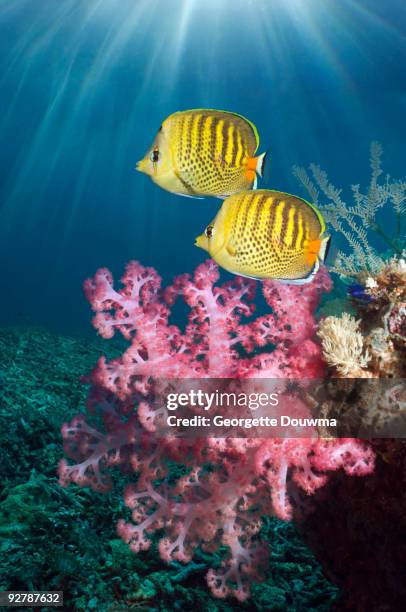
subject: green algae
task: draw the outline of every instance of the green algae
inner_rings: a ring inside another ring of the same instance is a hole
[[[60,426],[83,409],[87,390],[79,378],[91,369],[102,353],[111,358],[122,351],[122,345],[104,341],[59,337],[37,329],[8,328],[0,331],[0,351],[2,365],[0,371],[0,476],[3,487],[0,497],[0,590],[64,590],[65,610],[95,610],[102,612],[129,610],[161,611],[194,609],[212,612],[237,610],[302,611],[328,611],[338,592],[325,578],[313,555],[301,540],[293,524],[270,518],[265,518],[260,537],[270,541],[272,555],[264,582],[252,586],[252,599],[242,604],[232,599],[218,600],[211,595],[204,578],[208,568],[219,565],[224,549],[214,554],[197,550],[193,561],[185,566],[175,562],[167,565],[160,559],[154,542],[149,551],[136,555],[116,536],[115,523],[127,513],[121,494],[125,478],[117,471],[114,490],[105,496],[73,485],[64,490],[59,486],[55,468],[63,455]]]

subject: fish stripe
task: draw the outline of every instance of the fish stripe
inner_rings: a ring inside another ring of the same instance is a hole
[[[218,145],[217,133],[219,128],[218,127],[219,120],[214,116],[210,128],[211,135],[210,140],[210,145],[211,149],[210,154],[210,159],[214,160],[213,168],[219,181],[223,180],[221,159]]]
[[[283,227],[283,220],[284,222],[283,213],[286,206],[286,201],[282,200],[278,202],[277,201],[275,211],[275,216],[274,214],[275,219],[273,227],[273,231],[272,235],[274,239],[278,239],[281,235]]]
[[[229,122],[227,133],[226,150],[225,159],[227,164],[230,165],[232,164],[234,148],[234,135],[235,129],[233,124]]]
[[[241,213],[240,213],[238,226],[239,230],[239,236],[242,237],[244,233],[244,229],[248,227],[249,211],[252,202],[250,197],[248,195],[244,195],[241,201]]]
[[[222,146],[223,140],[222,132],[224,124],[224,120],[220,119],[217,123],[216,128],[216,153],[215,157],[218,159],[219,157],[223,158],[222,152],[223,144]]]
[[[202,148],[202,152],[205,158],[212,159],[211,154],[211,128],[213,121],[213,116],[209,115],[205,117],[205,119],[202,128],[202,135],[204,136]]]
[[[204,133],[206,120],[207,118],[206,116],[202,114],[200,118],[200,122],[197,129],[198,129],[198,142],[197,147],[198,153],[203,154]]]
[[[185,152],[185,134],[184,127],[185,117],[179,117],[179,123],[174,125],[172,135],[179,137],[179,145],[180,146],[176,147],[177,159],[181,160]]]
[[[201,122],[199,127],[198,148],[202,158],[204,158],[205,140],[207,117],[203,113]]]
[[[256,217],[254,225],[254,231],[258,230],[258,229],[264,221],[263,213],[264,207],[265,204],[267,199],[266,195],[257,195],[256,198],[257,205],[256,208]]]
[[[269,204],[268,199],[266,195],[263,195],[261,199],[261,206],[260,213],[262,222],[262,226],[265,233],[266,238],[269,238],[269,222],[270,224],[269,215]]]
[[[248,214],[249,202],[246,195],[241,198],[241,204],[238,213],[236,228],[236,232],[239,240],[243,237],[244,233],[244,227],[247,227]]]
[[[297,208],[295,206],[294,210],[293,229],[292,242],[290,246],[295,247],[297,239],[298,233],[298,218],[299,212]]]
[[[297,220],[298,232],[295,245],[295,249],[298,251],[302,249],[303,245],[304,232],[303,223],[303,216],[301,212],[299,211]]]
[[[179,140],[179,150],[181,156],[183,153],[183,144],[184,146],[183,139],[183,127],[184,119],[185,118],[181,117],[178,120],[178,125],[174,124],[176,125],[173,127],[172,133],[176,134],[178,136]]]
[[[272,197],[271,202],[273,203],[271,204],[272,210],[272,237],[276,236],[275,235],[275,225],[277,217],[276,216],[276,212],[278,208],[278,205],[283,201],[279,198]]]
[[[270,241],[272,241],[272,235],[275,218],[274,211],[274,199],[269,197],[267,197],[267,212],[266,210],[267,218],[267,235]]]
[[[305,240],[308,240],[310,235],[310,226],[308,220],[305,220]]]
[[[241,132],[238,128],[237,133],[237,149],[238,149],[235,162],[235,167],[239,167],[241,163],[244,151],[242,137]]]
[[[230,226],[230,237],[232,241],[237,235],[237,220],[239,212],[241,205],[241,201],[240,199],[236,199],[233,209],[234,213],[232,216],[232,222]],[[230,210],[230,208],[227,209]]]
[[[254,197],[250,194],[249,199],[250,199],[250,203],[248,213],[248,229],[249,227],[252,231],[252,228],[255,223],[256,213],[257,208],[256,203],[257,200],[256,193]]]
[[[284,209],[283,214],[283,221],[282,228],[281,237],[283,237],[284,242],[286,245],[286,237],[289,220],[290,205],[289,200],[288,200]]]
[[[185,147],[183,151],[183,155],[187,158],[191,153],[192,149],[191,142],[191,126],[193,119],[194,118],[190,115],[185,115],[185,119],[183,129],[185,143]]]
[[[248,209],[246,205],[246,196],[240,197],[236,218],[236,232],[239,237],[243,233],[243,229],[246,224]]]
[[[293,242],[294,223],[295,209],[293,206],[289,209],[288,216],[288,221],[285,236],[285,244],[288,246],[292,246]]]
[[[259,210],[259,199],[257,194],[256,194],[252,196],[253,206],[253,213],[251,219],[251,231],[255,234],[258,227],[259,221],[260,223]]]
[[[198,129],[201,117],[202,116],[198,114],[193,117],[191,129],[191,144],[192,148],[194,151],[198,151],[198,137],[199,133]]]
[[[236,161],[238,150],[238,135],[239,131],[238,127],[234,126],[233,135],[233,151],[232,156],[231,165],[234,169],[236,166]]]
[[[221,155],[223,163],[226,161],[227,145],[227,134],[228,130],[229,122],[228,118],[223,121],[222,130],[222,134],[221,146],[222,144],[221,151]]]
[[[211,155],[211,159],[216,160],[216,135],[217,123],[217,119],[213,117],[213,120],[210,127],[210,139]]]

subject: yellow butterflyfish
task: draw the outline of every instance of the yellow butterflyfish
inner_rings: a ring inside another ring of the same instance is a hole
[[[302,284],[310,282],[325,259],[330,238],[325,233],[326,227],[322,216],[315,206],[300,198],[283,192],[267,190],[244,191],[228,198],[224,201],[215,219],[197,239],[195,245],[207,251],[220,266],[232,273],[256,279],[276,279],[287,283]]]
[[[176,194],[192,197],[213,196],[223,198],[247,189],[255,189],[257,184],[257,174],[261,177],[266,153],[256,156],[259,143],[259,136],[255,125],[242,116],[235,113],[210,109],[197,109],[173,113],[162,124],[149,151],[137,165],[138,170],[150,176],[152,180],[162,188]]]

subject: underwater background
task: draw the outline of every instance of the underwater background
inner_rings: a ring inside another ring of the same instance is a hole
[[[82,294],[82,282],[100,266],[108,266],[116,276],[131,258],[155,267],[166,281],[193,268],[205,258],[193,242],[218,210],[219,199],[192,200],[178,197],[156,187],[147,177],[135,171],[136,162],[145,155],[162,120],[175,111],[202,106],[241,112],[256,124],[261,138],[260,151],[269,150],[265,179],[259,185],[305,195],[292,174],[292,166],[319,163],[334,183],[344,187],[369,181],[368,157],[370,141],[378,140],[384,147],[384,167],[396,178],[404,174],[406,117],[406,12],[402,0],[78,0],[0,0],[0,260],[2,287],[0,323],[37,323],[59,332],[91,333],[88,307]]]
[[[84,409],[87,390],[81,379],[104,353],[109,360],[123,352],[123,342],[97,338],[82,288],[83,281],[104,265],[118,278],[131,258],[156,269],[166,283],[182,272],[190,272],[207,257],[193,243],[219,208],[220,199],[191,200],[165,192],[134,168],[150,146],[161,121],[176,110],[207,107],[236,111],[256,124],[261,138],[260,150],[270,153],[261,185],[307,197],[291,168],[316,162],[327,172],[330,180],[351,195],[351,184],[368,185],[371,174],[368,159],[372,140],[383,146],[383,169],[397,179],[405,175],[406,109],[406,8],[402,0],[125,0],[0,0],[0,431],[0,589],[64,589],[67,610],[289,610],[293,611],[332,609],[340,593],[305,542],[303,529],[275,518],[266,518],[260,537],[271,540],[272,558],[263,582],[252,587],[252,599],[245,603],[213,598],[203,579],[209,565],[219,563],[217,555],[198,551],[191,564],[163,563],[155,547],[137,556],[116,536],[115,523],[126,510],[117,488],[106,496],[74,486],[61,489],[55,471],[62,454],[61,424]],[[349,247],[335,231],[331,252]],[[338,282],[330,300],[346,291]],[[381,562],[389,567],[390,549]],[[126,478],[116,473],[118,488]],[[222,281],[232,277],[221,270]],[[362,528],[354,521],[354,533]]]

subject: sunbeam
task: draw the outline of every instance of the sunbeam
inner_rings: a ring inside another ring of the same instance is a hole
[[[268,183],[276,189],[291,184],[291,165],[331,158],[339,169],[350,155],[356,164],[371,139],[389,137],[398,144],[402,140],[399,119],[402,90],[401,66],[406,52],[399,19],[388,17],[376,1],[294,0],[136,0],[65,0],[59,3],[52,0],[0,0],[0,138],[6,145],[1,152],[0,240],[7,251],[19,240],[27,251],[40,233],[43,237],[35,248],[51,252],[54,265],[64,267],[64,253],[80,240],[88,240],[93,244],[88,256],[100,250],[111,232],[135,258],[145,253],[155,261],[161,259],[178,229],[194,224],[197,230],[206,218],[204,207],[189,207],[164,193],[155,192],[134,169],[137,160],[144,155],[163,119],[176,110],[204,107],[229,109],[253,119],[261,135],[261,148],[269,152],[266,174]],[[209,200],[206,205],[213,212],[216,204]]]

